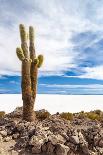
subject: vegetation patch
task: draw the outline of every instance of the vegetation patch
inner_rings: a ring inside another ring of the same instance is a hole
[[[51,115],[48,111],[44,110],[42,110],[34,112],[36,113],[36,118],[41,121],[47,118],[49,118],[50,114]]]
[[[5,113],[4,111],[0,111],[0,118],[4,117]]]
[[[63,118],[67,120],[73,120],[73,114],[68,112],[64,112],[60,114],[61,118]]]

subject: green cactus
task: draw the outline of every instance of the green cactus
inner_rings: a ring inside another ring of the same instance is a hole
[[[19,27],[20,31],[20,35],[22,42],[26,42],[27,38],[27,34],[25,28],[26,27],[22,24],[21,23]]]
[[[38,66],[39,60],[36,58],[33,60],[34,64]]]
[[[34,121],[35,119],[34,106],[37,90],[37,78],[38,68],[40,68],[43,62],[43,56],[41,55],[40,54],[37,58],[36,56],[34,42],[34,30],[32,26],[29,27],[29,47],[28,49],[27,40],[27,34],[24,25],[20,24],[19,29],[20,29],[21,47],[22,48],[16,48],[17,57],[21,60],[22,64],[22,79],[21,83],[22,91],[23,109],[23,119],[27,121]]]
[[[38,62],[39,60],[37,67],[38,65],[38,69],[39,68],[42,66],[44,58],[43,59],[43,55],[38,55]]]
[[[25,58],[24,53],[23,55],[23,50],[20,48],[16,48],[16,53],[19,59],[19,60],[23,61]]]
[[[30,42],[34,42],[34,30],[32,26],[30,26],[29,29],[29,38]]]

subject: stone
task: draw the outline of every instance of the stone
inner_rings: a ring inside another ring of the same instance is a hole
[[[0,131],[0,133],[3,137],[7,136],[7,131]]]
[[[16,139],[20,136],[19,133],[16,133],[11,136],[13,137],[11,138]]]
[[[88,147],[86,146],[88,145],[81,145],[81,150],[82,148],[83,155],[90,155],[90,152]]]
[[[28,136],[22,136],[24,137],[20,137],[17,141],[15,146],[17,147],[15,148],[25,148],[26,147],[29,140]]]
[[[17,151],[13,150],[11,151],[11,155],[19,155]]]
[[[0,142],[4,141],[3,140],[3,138],[1,134],[0,136]]]
[[[25,127],[24,124],[25,123],[21,123],[17,124],[17,130],[19,131],[23,131]]]
[[[74,144],[79,144],[79,139],[78,135],[74,136],[70,136],[69,138],[69,141]]]
[[[47,154],[53,154],[55,147],[51,142],[48,142],[47,145],[47,151],[46,149]]]
[[[36,143],[34,147],[33,145],[32,152],[32,153],[37,154],[41,153],[41,145],[36,145]]]
[[[47,152],[47,144],[45,142],[42,146],[42,152]]]
[[[36,146],[34,145],[40,144],[38,145],[42,145],[49,140],[48,139],[45,135],[44,137],[40,135],[36,136],[34,134],[31,138],[31,141],[30,139],[29,145]]]
[[[55,135],[51,134],[53,135],[49,135],[48,138],[48,140],[51,141],[52,144],[55,145],[58,143],[60,143],[64,144],[66,141],[66,139],[59,134]]]
[[[98,146],[102,148],[103,148],[103,137],[99,139]]]
[[[32,153],[36,153],[34,154],[39,153],[41,152],[42,145],[46,142],[48,141],[46,140],[48,140],[46,136],[37,135],[39,136],[37,136],[33,135],[30,140],[29,143],[29,145],[33,146],[32,151]]]
[[[11,136],[8,136],[4,138],[4,141],[7,142],[13,139],[12,138]]]
[[[5,155],[4,152],[5,154],[5,150],[2,148],[0,148],[0,155]]]
[[[62,144],[58,144],[57,143],[56,148],[55,152],[56,150],[56,155],[67,155],[67,154],[70,149],[69,147]]]
[[[82,144],[86,143],[86,142],[82,133],[80,131],[78,134],[79,139],[79,143]]]

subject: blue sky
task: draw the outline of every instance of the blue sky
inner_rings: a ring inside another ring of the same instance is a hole
[[[38,86],[38,93],[53,94],[103,94],[103,0],[77,0],[79,1],[73,0],[20,0],[22,1],[14,0],[0,0],[0,64],[0,93],[21,93],[20,82],[21,77],[20,76],[21,64],[17,58],[15,50],[20,44],[19,31],[18,26],[21,22],[28,28],[29,25],[33,25],[35,29],[36,34],[35,41],[35,45],[37,54],[43,54],[45,59],[42,67],[39,71]]]

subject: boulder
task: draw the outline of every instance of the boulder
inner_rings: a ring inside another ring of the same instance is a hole
[[[99,147],[103,148],[103,138],[102,136],[99,140],[98,145]]]
[[[70,142],[76,145],[79,144],[79,139],[78,135],[74,136],[70,136],[69,139]]]
[[[55,135],[53,134],[48,136],[48,140],[54,145],[56,145],[58,143],[64,144],[66,141],[66,139],[59,134]]]
[[[56,151],[55,149],[56,155],[67,155],[69,150],[71,149],[69,147],[62,144],[57,144],[56,147]]]
[[[7,142],[13,139],[12,138],[11,136],[8,136],[4,138],[4,141]]]
[[[41,145],[37,144],[35,144],[34,146],[33,144],[32,151],[33,154],[37,154],[41,153]]]
[[[49,154],[53,154],[55,147],[51,142],[48,142],[47,144],[47,148],[46,153]]]
[[[13,137],[11,138],[16,139],[20,136],[19,133],[16,133],[11,136]]]
[[[0,142],[4,141],[3,140],[3,138],[1,134],[0,136]]]
[[[7,136],[7,131],[5,129],[4,131],[0,131],[0,135],[4,136],[3,137]]]
[[[48,140],[46,136],[39,135],[37,136],[33,135],[30,140],[29,143],[29,145],[33,146],[32,151],[32,153],[40,153],[41,152],[41,148],[44,143],[48,141]]]

